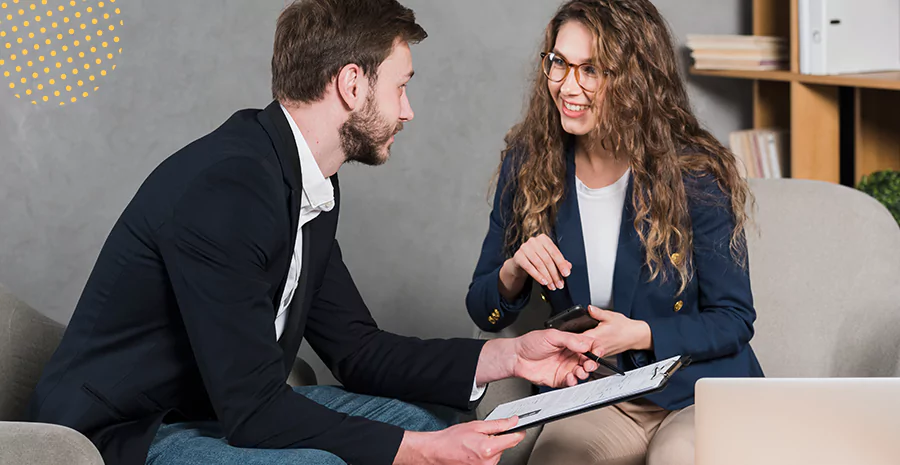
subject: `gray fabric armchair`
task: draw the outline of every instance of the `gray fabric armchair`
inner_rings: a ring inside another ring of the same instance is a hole
[[[900,229],[886,208],[867,195],[846,187],[821,182],[797,180],[751,180],[751,189],[756,197],[755,226],[748,234],[751,279],[757,313],[756,332],[751,343],[768,377],[900,377]],[[513,337],[540,327],[549,314],[549,308],[536,293],[515,324],[499,333],[487,333],[475,328],[475,338]],[[532,386],[521,380],[505,380],[491,385],[477,410],[478,418],[484,418],[496,405],[530,395]],[[502,464],[525,464],[541,430],[534,427],[520,445],[504,454]]]
[[[22,422],[27,403],[46,363],[54,352],[63,334],[64,326],[44,316],[15,297],[0,284],[0,464],[35,465],[103,465],[103,461],[98,451],[88,439],[77,431],[58,425]],[[315,373],[307,363],[298,358],[288,380],[289,384],[296,386],[317,384]]]

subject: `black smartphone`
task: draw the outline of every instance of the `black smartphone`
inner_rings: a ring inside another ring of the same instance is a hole
[[[576,305],[548,319],[544,324],[545,328],[550,329],[557,329],[562,331],[580,333],[592,329],[600,323],[591,317],[587,309],[580,305]]]

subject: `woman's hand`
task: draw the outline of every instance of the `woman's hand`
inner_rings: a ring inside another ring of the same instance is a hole
[[[618,312],[600,309],[590,305],[588,309],[591,316],[599,322],[598,326],[582,334],[591,337],[594,341],[593,347],[597,356],[604,357],[615,355],[630,350],[652,350],[652,333],[649,325],[645,321],[631,319]]]
[[[529,276],[542,285],[552,290],[562,289],[564,285],[563,278],[569,276],[573,265],[566,260],[551,239],[545,233],[530,239],[521,246],[512,258],[508,259],[501,268],[499,288],[502,296],[508,300],[513,300],[521,292],[527,278]]]

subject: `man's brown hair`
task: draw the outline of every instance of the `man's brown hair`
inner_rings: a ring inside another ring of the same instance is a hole
[[[275,99],[281,101],[310,103],[321,99],[329,82],[348,64],[357,64],[373,83],[376,78],[377,68],[390,55],[397,40],[418,44],[428,36],[425,30],[416,23],[413,11],[394,0],[296,0],[281,13],[277,23],[272,62],[272,92]]]

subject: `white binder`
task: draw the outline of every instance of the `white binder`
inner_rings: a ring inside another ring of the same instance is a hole
[[[825,75],[900,70],[900,0],[799,0],[798,10],[799,20],[800,72],[804,74]]]

